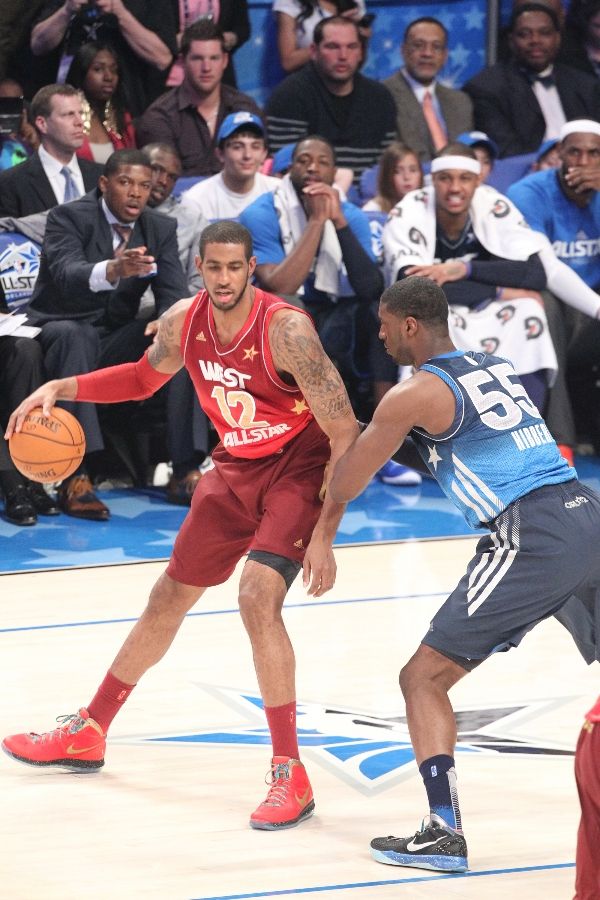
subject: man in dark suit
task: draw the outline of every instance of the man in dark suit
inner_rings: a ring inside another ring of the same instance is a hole
[[[119,150],[109,157],[97,189],[79,199],[56,207],[49,212],[37,283],[27,312],[32,323],[41,327],[40,340],[48,376],[57,378],[138,359],[150,343],[157,328],[157,318],[178,299],[186,296],[186,282],[178,256],[175,219],[145,209],[152,185],[152,172],[148,157],[138,150]],[[110,512],[93,493],[91,482],[84,467],[59,487],[58,502],[63,511],[79,517],[101,520],[108,518]],[[75,403],[64,405],[76,415],[84,428],[88,454],[102,449],[103,443],[95,405]],[[142,296],[151,282],[156,314],[153,321],[136,318]]]
[[[401,49],[404,67],[382,82],[394,98],[397,110],[396,127],[398,139],[416,152],[423,161],[429,161],[439,149],[450,141],[455,141],[459,133],[473,130],[473,113],[471,100],[465,93],[444,86],[436,80],[448,59],[447,30],[443,24],[434,18],[424,17],[411,22],[406,28]]]
[[[78,91],[70,85],[52,84],[40,89],[33,98],[30,113],[41,140],[40,148],[27,160],[0,173],[0,216],[21,217],[51,209],[58,204],[77,198],[97,186],[98,179],[102,172],[101,165],[76,157],[76,152],[84,140],[81,100]]]
[[[600,80],[556,61],[561,41],[559,21],[553,10],[539,3],[523,3],[512,14],[509,31],[512,59],[508,62],[501,62],[486,68],[465,84],[464,88],[474,102],[475,127],[489,135],[498,145],[501,157],[511,156],[535,152],[543,141],[557,137],[566,121],[577,119],[600,119]]]

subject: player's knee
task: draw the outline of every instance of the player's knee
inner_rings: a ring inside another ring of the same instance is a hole
[[[245,587],[241,587],[238,600],[241,618],[249,635],[264,632],[268,626],[281,619],[281,604],[273,598],[266,596],[252,585],[246,585]]]
[[[148,613],[158,617],[183,617],[195,603],[204,590],[180,584],[165,573],[163,573],[155,584],[151,591],[147,609]]]

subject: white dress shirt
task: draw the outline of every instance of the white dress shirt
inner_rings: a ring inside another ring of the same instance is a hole
[[[38,150],[40,161],[45,173],[49,180],[57,201],[60,205],[64,202],[66,183],[65,178],[61,171],[64,165],[68,167],[81,196],[86,192],[81,172],[75,153],[67,164],[61,162],[54,157],[41,145]]]

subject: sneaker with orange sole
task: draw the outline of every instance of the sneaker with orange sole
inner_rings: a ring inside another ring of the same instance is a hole
[[[106,737],[99,724],[89,716],[87,709],[81,708],[77,714],[58,717],[59,727],[52,731],[40,734],[30,733],[17,734],[6,737],[1,744],[2,750],[16,761],[35,767],[45,767],[86,773],[96,771],[104,765],[104,755],[106,744]]]
[[[270,787],[266,798],[251,815],[250,824],[251,828],[266,830],[278,830],[293,827],[312,815],[315,806],[311,786],[303,764],[299,760],[286,757],[273,757],[270,776]]]

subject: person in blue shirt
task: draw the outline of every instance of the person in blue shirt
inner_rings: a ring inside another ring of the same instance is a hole
[[[278,295],[295,296],[312,317],[326,352],[338,365],[353,400],[357,398],[353,386],[359,376],[357,344],[362,340],[367,344],[368,370],[373,383],[375,403],[397,382],[397,366],[385,354],[378,339],[377,301],[383,288],[383,277],[374,255],[368,218],[359,208],[342,199],[333,184],[335,173],[335,150],[328,140],[318,135],[311,135],[296,143],[289,172],[273,192],[263,194],[243,211],[239,221],[252,232],[257,261],[256,276],[261,288]],[[396,479],[387,483],[418,484],[421,480],[419,474],[389,465],[381,477]]]
[[[419,831],[407,838],[379,837],[370,842],[373,859],[387,864],[457,872],[467,871],[467,850],[459,806],[454,758],[456,723],[448,695],[450,688],[493,653],[515,647],[534,626],[552,614],[568,628],[587,663],[599,659],[593,615],[600,572],[597,544],[600,531],[600,496],[578,481],[576,472],[563,457],[509,361],[477,351],[456,350],[448,334],[448,305],[442,288],[426,277],[412,276],[393,284],[380,298],[380,337],[395,362],[414,367],[414,375],[389,391],[378,406],[371,422],[339,460],[328,487],[335,502],[348,502],[363,490],[376,468],[393,454],[403,462],[424,466],[473,527],[485,531],[464,576],[434,617],[418,649],[399,674],[411,740],[428,797],[430,812]]]
[[[555,255],[579,276],[584,284],[596,292],[600,291],[600,124],[593,120],[582,119],[567,122],[561,131],[558,149],[561,162],[560,168],[537,172],[522,179],[509,188],[508,196],[520,210],[531,228],[544,234],[551,242]],[[561,392],[557,396],[551,391],[547,413],[548,422],[554,434],[560,434],[560,442],[573,446],[576,442],[576,424],[592,431],[586,436],[600,447],[600,422],[596,422],[593,386],[598,378],[593,369],[600,363],[600,321],[569,308],[551,296],[546,296],[545,305],[560,370],[570,373],[570,397]],[[575,409],[574,421],[571,403]]]

